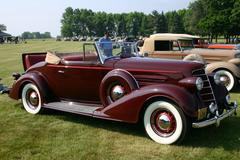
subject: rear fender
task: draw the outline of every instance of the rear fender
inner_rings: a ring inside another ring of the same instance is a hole
[[[206,68],[206,73],[208,73],[209,74],[214,72],[219,69],[225,69],[231,71],[234,75],[235,77],[240,78],[240,70],[235,64],[227,62],[216,62],[214,63],[208,64]]]
[[[135,123],[139,121],[141,111],[146,103],[151,99],[154,98],[166,98],[174,102],[180,107],[181,107],[185,114],[190,117],[195,117],[196,114],[195,114],[198,109],[198,104],[197,104],[194,96],[184,88],[179,87],[175,85],[165,84],[162,84],[158,85],[154,85],[143,87],[139,89],[134,91],[115,102],[106,107],[102,110],[99,110],[99,112],[97,116],[100,116],[107,119],[118,120],[131,123]]]
[[[27,83],[31,83],[35,84],[38,88],[42,97],[44,103],[45,103],[49,100],[51,95],[52,95],[49,89],[47,82],[42,74],[38,72],[29,72],[20,77],[13,85],[9,95],[10,98],[17,99],[15,100],[21,99],[21,93],[22,89]]]

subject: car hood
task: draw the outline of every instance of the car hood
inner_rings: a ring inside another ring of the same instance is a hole
[[[130,58],[128,58],[122,59],[115,63],[114,68],[118,68],[125,69],[131,71],[135,71],[133,70],[140,71],[150,71],[155,72],[153,71],[160,72],[165,72],[163,73],[169,72],[169,74],[173,73],[173,72],[177,73],[181,73],[179,72],[189,75],[187,76],[191,75],[192,71],[193,70],[197,69],[204,68],[204,64],[196,62],[190,62],[179,60],[162,59],[154,58],[133,57],[132,57]]]

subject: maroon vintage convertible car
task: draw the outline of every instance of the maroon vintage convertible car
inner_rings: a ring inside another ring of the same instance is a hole
[[[23,54],[23,62],[25,73],[21,75],[17,73],[13,75],[16,80],[11,89],[1,86],[1,93],[9,93],[10,97],[17,100],[22,99],[23,105],[27,112],[32,114],[36,114],[47,108],[80,114],[94,117],[131,123],[143,122],[147,134],[156,142],[163,144],[169,144],[181,142],[191,127],[198,128],[214,124],[219,125],[221,120],[233,114],[236,114],[237,102],[230,102],[230,98],[225,87],[220,84],[219,77],[209,76],[205,74],[204,67],[201,63],[162,59],[145,58],[138,56],[137,50],[134,43],[120,43],[116,44],[108,43],[95,43],[93,44],[84,44],[83,49],[83,53],[37,53]]]

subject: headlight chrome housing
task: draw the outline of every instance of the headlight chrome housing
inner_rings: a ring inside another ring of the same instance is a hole
[[[202,78],[198,77],[196,81],[196,87],[199,91],[203,89],[203,84],[204,86]]]

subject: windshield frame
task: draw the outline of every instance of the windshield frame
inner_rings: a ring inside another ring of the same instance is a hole
[[[117,55],[115,55],[107,57],[104,55],[103,54],[99,47],[99,44],[102,42],[95,42],[95,47],[97,51],[98,55],[99,58],[101,63],[104,64],[106,60],[107,61],[109,59],[116,58],[120,58],[121,56],[121,54]],[[112,43],[112,49],[114,49],[113,46],[115,46],[117,44],[121,45],[126,44],[131,44],[131,47],[134,47],[132,48],[134,51],[133,55],[138,57],[139,56],[139,52],[137,48],[137,43],[135,42],[106,42],[108,43]],[[105,41],[104,43],[106,43]]]

